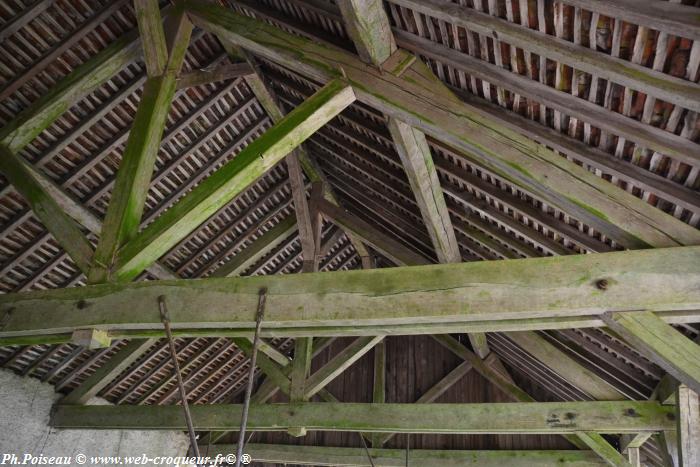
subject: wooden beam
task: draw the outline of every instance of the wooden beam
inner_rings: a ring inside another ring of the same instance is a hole
[[[421,132],[396,119],[390,119],[388,127],[412,189],[440,263],[457,263],[462,261],[461,255],[439,180],[425,135]]]
[[[166,25],[162,26],[156,0],[136,0],[135,5],[140,32],[144,34],[144,50],[149,77],[145,84],[117,174],[98,245],[95,252],[92,269],[88,278],[92,282],[105,282],[119,277],[113,267],[117,252],[124,244],[135,237],[138,232],[162,135],[175,91],[176,79],[182,66],[191,35],[192,25],[183,9],[178,9],[166,19]]]
[[[696,344],[669,325],[651,311],[640,312],[618,313],[605,313],[602,317],[606,324],[613,330],[619,334],[635,348],[652,361],[663,368],[671,375],[697,392],[700,391],[700,346]]]
[[[155,339],[146,339],[142,340],[132,340],[119,350],[102,365],[82,383],[61,400],[61,404],[85,404],[93,397],[97,396],[101,390],[117,377],[133,363],[139,359],[147,350],[153,346],[156,341]]]
[[[251,431],[279,431],[294,427],[305,427],[309,430],[364,432],[439,433],[470,434],[562,434],[586,431],[605,433],[653,432],[673,428],[673,408],[649,401],[601,402],[581,402],[444,404],[374,404],[352,403],[308,403],[251,405],[248,422]],[[184,430],[186,425],[179,406],[103,406],[59,405],[54,408],[51,425],[55,428],[170,430]],[[196,430],[229,430],[238,428],[242,405],[195,405],[190,408]]]
[[[608,311],[630,314],[627,310],[646,309],[657,312],[660,319],[672,322],[697,321],[700,314],[700,292],[695,285],[700,282],[700,247],[679,247],[598,254],[468,263],[278,276],[109,284],[70,289],[49,290],[0,296],[0,338],[30,337],[40,339],[51,334],[70,333],[75,328],[97,328],[111,331],[111,335],[163,336],[162,324],[152,312],[158,296],[164,294],[169,298],[172,327],[177,335],[249,335],[254,326],[253,314],[260,287],[267,287],[268,312],[262,336],[376,335],[548,329],[603,326],[603,314]]]
[[[326,44],[289,34],[256,20],[244,17],[234,12],[200,2],[190,1],[186,4],[198,26],[259,55],[296,71],[309,78],[324,82],[344,74],[356,91],[358,99],[392,117],[400,119],[427,134],[475,157],[490,170],[523,188],[534,196],[566,212],[628,247],[643,247],[651,244],[666,246],[700,243],[700,232],[650,205],[525,137],[500,125],[478,109],[461,101],[420,61],[416,61],[399,76],[383,73],[368,66],[351,54]]]
[[[314,272],[318,270],[318,259],[316,256],[316,249],[311,214],[307,200],[306,190],[298,153],[293,152],[286,157],[286,162],[293,200],[294,207],[302,250],[302,272]]]
[[[353,41],[361,58],[366,62],[379,66],[391,56],[396,49],[396,45],[382,0],[342,0],[338,3],[348,34]]]
[[[194,87],[242,77],[246,77],[255,72],[248,63],[233,63],[224,65],[211,69],[201,69],[182,74],[177,79],[177,89],[182,89],[190,87]]]
[[[347,448],[316,446],[277,445],[252,443],[246,445],[245,452],[250,454],[254,462],[278,464],[286,464],[332,467],[342,466],[367,467],[405,467],[407,454],[409,465],[425,467],[461,467],[468,466],[491,467],[560,467],[590,467],[607,465],[590,451],[543,450],[541,451],[525,450],[520,451],[506,450],[475,451],[411,449],[408,453],[403,449],[369,449],[373,464],[368,460],[367,453],[361,448]],[[236,452],[236,445],[219,444],[210,446],[202,446],[200,450],[207,453],[210,457],[223,456]]]
[[[74,220],[67,215],[52,196],[47,192],[41,182],[34,176],[34,172],[24,160],[9,149],[0,145],[0,171],[23,197],[34,213],[41,221],[44,226],[68,254],[80,270],[87,274],[89,270],[93,254],[93,247]]]
[[[632,467],[626,458],[612,446],[603,438],[600,436],[591,436],[591,433],[581,431],[576,434],[588,447],[605,460],[608,465],[615,467]],[[593,433],[593,435],[597,435],[597,433]]]
[[[234,52],[244,58],[250,66],[254,69],[255,73],[246,77],[246,82],[272,121],[276,123],[284,117],[283,109],[279,103],[276,94],[264,81],[262,73],[256,65],[253,57],[245,51],[229,43],[224,41],[224,46],[230,54]],[[303,146],[299,146],[296,151],[304,172],[312,184],[321,183],[323,194],[327,200],[333,204],[338,205],[338,202],[329,183],[317,163],[306,150]],[[364,245],[352,234],[347,235],[360,257],[367,257],[368,253]],[[320,219],[315,219],[314,224],[319,228],[320,228]],[[319,243],[316,238],[314,242]],[[318,245],[316,245],[318,253]]]
[[[358,338],[345,348],[322,367],[309,377],[304,387],[305,392],[304,397],[309,400],[312,397],[373,348],[373,346],[382,340],[384,336],[375,336],[373,337],[362,337]]]
[[[317,206],[320,212],[330,220],[344,230],[362,239],[373,248],[393,262],[400,265],[423,265],[431,263],[428,260],[419,254],[414,252],[387,235],[380,232],[363,220],[357,217],[340,207],[336,206],[325,200],[319,200]]]
[[[663,5],[650,1],[624,0],[562,0],[564,3],[596,12],[606,16],[617,18],[631,23],[666,32],[671,34],[696,40],[700,40],[700,19],[697,15],[697,10],[691,6],[673,2],[667,5]]]
[[[291,381],[290,389],[289,393],[291,402],[300,402],[308,400],[305,396],[305,389],[307,384],[307,380],[311,368],[312,354],[312,344],[313,338],[306,338],[302,337],[295,340],[294,360],[292,360]]]
[[[678,450],[680,459],[679,464],[680,467],[691,467],[700,465],[700,399],[697,393],[685,385],[680,385],[677,390],[676,396],[677,404],[677,411],[676,416],[677,422]]]
[[[157,0],[134,0],[134,8],[144,53],[144,60],[149,78],[159,76],[163,74],[167,65],[169,53],[168,52]]]
[[[433,403],[448,390],[468,373],[472,368],[472,364],[467,361],[463,361],[462,363],[431,387],[417,399],[415,403]],[[395,434],[390,432],[389,434],[376,436],[373,439],[373,447],[379,447],[388,442]]]
[[[298,229],[295,216],[290,216],[276,225],[256,239],[239,253],[234,255],[231,259],[213,272],[211,277],[230,277],[239,275],[261,258],[273,250],[283,242]]]
[[[320,127],[354,101],[355,97],[351,88],[339,80],[328,84],[239,153],[236,158],[219,169],[180,200],[124,246],[120,252],[114,276],[120,280],[128,280],[133,278],[213,214],[266,172]]]
[[[527,51],[632,89],[673,104],[696,111],[700,111],[700,86],[695,83],[668,75],[640,65],[598,51],[593,48],[585,47],[555,36],[546,34],[471,8],[465,8],[460,5],[436,0],[392,0],[393,3],[469,30],[485,38],[491,38],[517,47],[521,47]],[[491,83],[501,85],[500,81]],[[659,29],[657,24],[652,29]]]
[[[580,364],[551,344],[544,338],[533,332],[510,332],[506,334],[508,338],[571,384],[589,395],[593,400],[623,400],[626,398],[612,386],[596,374]]]
[[[53,86],[49,91],[34,102],[0,130],[0,143],[13,152],[19,151],[55,121],[58,117],[75,103],[110,79],[129,63],[138,58],[141,53],[138,31],[134,29],[121,37],[79,66]]]
[[[452,66],[478,78],[498,85],[516,93],[535,100],[549,108],[553,108],[573,117],[590,123],[606,131],[626,138],[637,143],[691,165],[700,165],[700,159],[692,141],[667,131],[610,111],[594,103],[558,90],[547,85],[518,74],[424,38],[396,29],[395,33],[397,40],[401,47],[430,58]],[[698,90],[700,94],[700,85],[694,85]]]

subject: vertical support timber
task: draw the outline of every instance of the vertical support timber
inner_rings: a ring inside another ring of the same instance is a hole
[[[312,357],[312,349],[313,337],[306,337],[304,338],[296,338],[295,343],[294,358],[292,361],[290,395],[290,402],[302,402],[306,400],[304,393],[305,391],[305,384],[310,372]]]
[[[677,433],[678,443],[679,465],[682,467],[700,466],[700,400],[698,394],[683,384],[678,387],[676,392],[677,408]]]
[[[337,2],[349,35],[356,46],[359,55],[364,61],[379,67],[396,49],[396,45],[382,0],[342,0]]]
[[[385,403],[386,387],[386,345],[385,340],[378,343],[374,348],[374,361],[373,384],[373,390],[372,403]],[[373,448],[381,447],[383,443],[382,439],[384,435],[373,434],[369,437]]]
[[[112,269],[118,249],[137,234],[144,208],[146,198],[161,139],[177,84],[177,76],[182,66],[191,35],[192,25],[183,9],[179,9],[168,16],[163,27],[156,0],[136,0],[135,4],[147,67],[148,75],[119,168],[89,278],[90,282],[102,282],[112,280]]]

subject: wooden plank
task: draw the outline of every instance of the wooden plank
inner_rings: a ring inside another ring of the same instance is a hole
[[[88,277],[90,282],[102,282],[115,279],[113,266],[118,250],[138,233],[155,163],[170,107],[175,92],[176,78],[182,66],[193,28],[184,11],[180,9],[169,16],[162,28],[156,0],[136,1],[137,15],[141,32],[151,31],[145,36],[144,48],[148,62],[152,62],[149,68],[149,77],[145,84],[117,174],[102,230],[93,260],[93,267]],[[162,36],[162,52],[154,36]],[[145,12],[138,9],[147,5]],[[167,28],[167,39],[163,30]],[[161,33],[155,34],[156,29]]]
[[[325,200],[319,200],[317,206],[324,216],[328,217],[331,221],[347,232],[349,232],[362,239],[369,245],[390,260],[400,265],[422,265],[429,264],[428,260],[419,254],[414,252],[387,235],[380,232],[363,220],[351,214],[342,208],[336,206]]]
[[[485,434],[527,433],[532,434],[563,434],[587,431],[602,433],[633,433],[671,429],[676,422],[670,420],[673,408],[648,401],[602,402],[585,402],[436,404],[299,403],[251,405],[248,422],[250,431],[279,431],[294,427],[305,427],[309,430],[367,432]],[[108,406],[57,405],[50,424],[55,428],[170,430],[184,430],[186,425],[179,406],[132,406],[126,405]],[[215,405],[195,405],[190,408],[196,430],[228,430],[238,428],[242,405],[219,404]]]
[[[110,79],[129,63],[138,58],[141,54],[140,41],[137,30],[132,30],[118,39],[76,68],[72,72],[52,86],[48,93],[43,95],[0,130],[0,144],[4,145],[11,151],[15,152],[20,150],[30,142],[75,103]]]
[[[186,5],[197,25],[218,35],[222,40],[233,42],[265,58],[290,68],[309,78],[323,82],[344,74],[356,90],[358,99],[392,117],[400,119],[429,135],[475,157],[490,170],[521,187],[536,197],[562,210],[601,231],[621,244],[630,247],[650,245],[669,246],[681,244],[697,244],[700,240],[700,232],[670,216],[661,214],[657,209],[527,138],[495,122],[479,109],[462,102],[417,59],[401,76],[382,73],[368,66],[351,54],[323,43],[292,35],[258,21],[201,2],[189,1]]]
[[[609,327],[619,334],[635,348],[652,361],[663,368],[671,375],[697,392],[700,391],[700,346],[696,344],[669,325],[651,311],[642,312],[616,313],[605,313],[602,318]]]
[[[700,247],[679,247],[585,255],[364,270],[279,276],[105,284],[72,289],[49,290],[0,296],[0,337],[38,336],[71,332],[78,327],[110,330],[113,337],[121,335],[163,336],[162,325],[152,311],[159,295],[168,295],[172,327],[177,335],[217,336],[216,329],[224,331],[223,335],[249,335],[254,326],[254,318],[250,311],[255,309],[259,288],[267,287],[268,311],[262,333],[263,337],[286,336],[378,335],[417,333],[522,330],[603,326],[601,315],[607,311],[629,313],[625,310],[646,309],[658,312],[661,319],[673,322],[697,321],[700,307],[700,292],[695,285],[700,282]]]
[[[697,40],[700,39],[700,19],[697,14],[697,10],[691,6],[674,2],[664,5],[648,0],[641,1],[637,0],[562,0],[564,3],[600,13],[606,16],[618,18],[625,21],[679,36]]]
[[[44,11],[53,4],[53,0],[36,0],[19,14],[15,16],[2,25],[2,29],[0,29],[0,42],[3,42],[11,36],[19,31],[27,24],[40,15]]]
[[[247,247],[233,257],[213,272],[211,277],[230,277],[239,275],[261,258],[281,244],[298,229],[295,216],[290,216],[276,225],[256,239]]]
[[[677,427],[679,460],[679,466],[684,467],[691,467],[700,465],[700,399],[697,392],[693,391],[687,385],[680,385],[677,390],[676,396],[677,402],[677,412],[676,417],[678,425]]]
[[[132,340],[119,350],[82,383],[59,402],[62,404],[86,404],[91,398],[95,396],[111,382],[136,361],[150,348],[155,344],[156,339],[146,339],[142,340]]]
[[[44,188],[34,175],[34,172],[25,161],[8,149],[0,145],[0,170],[7,179],[24,198],[34,213],[41,221],[44,226],[68,254],[82,272],[88,274],[93,254],[93,246],[87,239],[76,222],[66,214],[56,201]]]
[[[295,340],[294,360],[292,360],[291,381],[290,389],[289,393],[291,402],[300,402],[308,400],[305,396],[305,388],[311,367],[312,353],[312,344],[313,338],[306,338],[302,337]]]
[[[168,59],[168,52],[157,0],[134,0],[134,8],[144,53],[144,60],[149,78],[164,74]]]
[[[694,142],[662,129],[638,121],[616,112],[612,112],[594,103],[579,98],[495,65],[429,40],[397,29],[395,33],[397,41],[401,47],[457,68],[488,82],[496,83],[509,90],[535,100],[549,107],[560,111],[575,118],[591,123],[607,132],[621,136],[649,148],[691,165],[698,165],[700,161]],[[695,85],[698,93],[700,93],[700,85]],[[700,98],[694,101],[700,103]]]
[[[579,438],[588,445],[589,448],[598,454],[601,458],[605,460],[608,465],[615,467],[631,467],[631,465],[626,458],[601,437],[599,436],[591,436],[591,433],[581,431],[581,432],[576,433]]]
[[[700,86],[695,83],[668,75],[623,59],[599,52],[592,48],[582,46],[561,38],[540,32],[474,9],[464,8],[460,5],[436,0],[395,0],[391,2],[457,26],[466,28],[485,37],[504,42],[574,68],[676,105],[696,111],[700,111]]]
[[[82,40],[91,32],[108,18],[128,3],[128,0],[116,0],[101,8],[97,9],[91,16],[81,23],[79,28],[73,31],[59,42],[51,47],[36,60],[30,63],[28,67],[24,69],[10,81],[4,85],[0,91],[0,101],[5,101],[20,89],[57,60],[74,46]]]
[[[177,79],[177,89],[182,89],[190,87],[194,87],[247,76],[255,72],[248,63],[230,63],[211,69],[206,69],[194,70],[180,75]]]
[[[413,466],[430,467],[459,467],[468,466],[491,467],[557,467],[561,466],[572,467],[589,467],[606,465],[592,451],[558,450],[529,451],[497,450],[484,451],[472,450],[465,451],[447,450],[411,449],[408,453],[408,463]],[[246,444],[245,452],[251,455],[254,462],[278,464],[286,464],[333,467],[405,467],[407,451],[403,449],[369,449],[373,464],[368,460],[366,452],[361,448],[353,448],[260,444]],[[200,450],[208,453],[209,457],[224,456],[236,452],[236,445],[219,444],[210,446],[203,445]]]
[[[379,342],[383,339],[383,335],[373,337],[362,337],[358,338],[336,355],[322,367],[309,377],[305,385],[305,398],[309,399],[321,390],[369,351]]]
[[[657,194],[662,198],[695,212],[700,211],[700,203],[695,192],[666,178],[649,171],[641,167],[616,158],[601,150],[576,139],[565,135],[551,128],[533,121],[501,107],[467,93],[460,92],[459,96],[471,105],[480,109],[501,124],[516,132],[574,158],[585,164],[646,190]]]
[[[337,3],[343,18],[348,34],[353,41],[361,58],[366,62],[379,66],[395,52],[396,46],[382,0],[342,0]]]
[[[510,332],[505,334],[516,344],[574,386],[584,391],[595,400],[622,400],[626,398],[603,379],[559,350],[538,334],[533,332]]]
[[[243,150],[231,161],[220,168],[160,216],[137,236],[126,244],[120,252],[114,277],[123,281],[132,279],[218,210],[255,181],[319,128],[355,100],[353,90],[341,80],[329,83]]]

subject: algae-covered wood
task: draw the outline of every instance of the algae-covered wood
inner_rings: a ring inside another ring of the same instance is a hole
[[[361,101],[469,154],[492,171],[607,235],[626,247],[665,246],[700,243],[700,232],[600,178],[541,145],[493,121],[487,113],[460,100],[438,80],[422,62],[417,60],[400,76],[384,73],[362,62],[357,56],[331,46],[293,35],[260,22],[203,2],[187,1],[186,5],[195,24],[265,58],[288,67],[310,78],[324,82],[339,76],[346,76]]]
[[[352,403],[304,403],[251,405],[247,428],[256,431],[279,431],[294,427],[305,427],[309,430],[337,431],[478,434],[495,433],[564,434],[585,431],[601,433],[633,433],[674,429],[673,408],[649,401],[603,402],[583,402],[443,404],[374,404]],[[185,422],[179,406],[92,406],[60,405],[55,407],[51,423],[54,428],[177,430],[185,429]],[[229,430],[238,428],[242,405],[195,405],[190,408],[196,430]]]
[[[642,312],[618,313],[606,313],[603,318],[607,325],[619,334],[634,347],[652,361],[663,368],[671,375],[697,392],[700,392],[700,346],[663,321],[663,320],[650,311]],[[696,282],[696,287],[700,281]]]
[[[396,467],[405,467],[407,455],[409,465],[424,467],[459,467],[468,466],[491,467],[582,467],[605,466],[605,462],[590,451],[558,450],[533,451],[527,450],[518,451],[510,450],[445,450],[411,449],[407,452],[403,449],[368,449],[373,463],[371,465],[364,448],[355,448],[261,444],[251,443],[245,445],[245,452],[251,455],[253,460],[259,462],[330,467]],[[218,444],[207,447],[209,456],[224,455],[236,452],[235,445]],[[199,449],[204,451],[204,445]]]
[[[132,279],[217,211],[261,176],[313,133],[355,100],[353,90],[339,79],[328,84],[241,151],[236,157],[215,172],[170,208],[120,250],[115,275],[120,280]]]
[[[117,336],[127,331],[143,336],[162,336],[162,328],[156,305],[158,295],[168,296],[172,328],[196,335],[216,335],[220,332],[248,336],[253,328],[259,290],[266,286],[268,308],[262,333],[266,336],[298,336],[424,334],[438,332],[493,331],[604,326],[600,315],[606,312],[645,309],[657,311],[660,318],[672,322],[697,321],[700,307],[700,247],[671,248],[557,257],[276,276],[106,284],[73,289],[50,290],[0,296],[1,337],[35,336],[70,332],[76,328],[94,328],[110,330]]]

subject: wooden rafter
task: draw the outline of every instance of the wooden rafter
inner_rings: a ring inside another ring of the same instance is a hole
[[[120,280],[132,279],[197,227],[215,212],[266,172],[327,121],[355,100],[353,90],[340,80],[331,82],[239,153],[236,158],[219,169],[169,209],[123,247],[119,255],[114,274]]]
[[[351,84],[356,87],[358,99],[393,117],[399,118],[432,136],[472,155],[489,168],[549,203],[574,216],[626,246],[637,247],[653,244],[670,245],[698,243],[700,235],[697,230],[669,216],[526,138],[498,125],[479,110],[459,100],[418,60],[399,77],[368,68],[353,55],[333,47],[289,34],[260,22],[214,6],[191,1],[186,3],[195,23],[201,27],[275,62],[291,68],[306,76],[323,82],[344,72]]]
[[[53,197],[35,176],[35,172],[18,156],[5,147],[0,146],[0,170],[5,176],[23,196],[33,211],[56,240],[65,250],[81,271],[87,274],[90,268],[91,259],[93,255],[93,247],[81,230],[77,222],[66,214]]]
[[[151,178],[170,107],[176,88],[177,77],[184,62],[185,54],[190,41],[192,26],[185,12],[179,8],[168,17],[163,25],[156,0],[136,0],[135,4],[148,75],[122,158],[97,248],[93,260],[93,266],[88,278],[92,282],[104,282],[115,278],[114,264],[118,250],[138,233]]]

